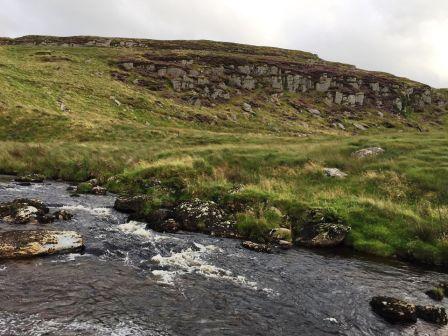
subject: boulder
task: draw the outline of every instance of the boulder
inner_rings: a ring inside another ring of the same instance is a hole
[[[180,224],[182,229],[188,231],[201,232],[224,237],[232,237],[236,236],[236,232],[234,222],[228,220],[227,215],[214,201],[204,201],[197,199],[189,201],[185,201],[181,203],[173,209],[173,218]]]
[[[134,214],[140,212],[143,208],[147,199],[147,197],[143,195],[139,195],[135,196],[131,196],[129,197],[125,196],[119,197],[115,200],[114,206],[114,209],[121,212],[130,214]]]
[[[353,153],[352,154],[353,157],[361,159],[364,158],[375,156],[382,154],[386,151],[385,150],[379,147],[369,147],[371,148],[367,148],[359,150]]]
[[[271,247],[270,246],[266,244],[262,244],[256,243],[249,241],[246,241],[242,242],[242,247],[256,252],[271,253],[272,251]]]
[[[73,215],[70,213],[64,210],[58,210],[51,215],[53,215],[55,219],[60,220],[65,220],[63,221],[69,220],[73,218]]]
[[[163,221],[155,225],[152,225],[148,224],[148,228],[149,227],[156,231],[161,232],[170,233],[174,233],[178,232],[181,228],[179,223],[175,220],[170,218]]]
[[[287,250],[292,248],[293,246],[292,242],[291,241],[283,240],[279,240],[277,243],[277,244],[280,249]]]
[[[416,308],[417,317],[422,319],[428,322],[441,325],[447,325],[448,323],[448,319],[445,308],[441,307],[437,307],[429,305],[430,306],[425,306],[417,305]]]
[[[281,241],[286,241],[290,242],[292,241],[292,237],[291,230],[286,228],[273,228],[269,233],[270,238],[275,241],[277,242],[283,240]]]
[[[438,287],[427,291],[425,293],[427,296],[436,301],[442,301],[444,297],[445,293],[443,288]]]
[[[407,302],[400,300],[394,298],[381,296],[371,298],[370,305],[374,312],[382,317],[387,321],[391,323],[415,323],[417,320],[417,315],[416,306]]]
[[[13,224],[17,224],[38,223],[49,211],[48,207],[41,201],[33,199],[16,199],[15,201],[9,202],[0,203],[0,219],[6,222]]]
[[[325,175],[329,177],[338,178],[342,179],[343,178],[347,177],[348,175],[337,168],[324,168],[323,170]]]
[[[21,230],[19,231],[10,231],[0,233],[0,258],[19,258],[32,257],[44,255],[48,255],[58,253],[66,253],[80,251],[84,247],[83,239],[78,233],[71,231],[57,231],[35,230]]]
[[[351,228],[342,224],[334,223],[318,223],[316,224],[307,224],[302,227],[298,232],[298,236],[295,240],[295,244],[308,247],[333,247],[339,245],[343,242]]]
[[[92,194],[97,195],[106,195],[107,193],[107,189],[103,187],[99,186],[94,186],[91,191]]]
[[[30,175],[19,176],[14,179],[15,182],[24,183],[41,183],[45,180],[45,176],[44,175],[36,174],[28,174]]]

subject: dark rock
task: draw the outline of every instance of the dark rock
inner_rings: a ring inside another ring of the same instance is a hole
[[[72,186],[68,186],[66,190],[70,192],[77,192],[78,190],[78,186],[70,185]]]
[[[73,215],[70,213],[64,210],[59,210],[55,212],[54,211],[53,216],[58,220],[65,220],[63,221],[69,220],[73,218]]]
[[[302,227],[299,231],[298,236],[295,240],[296,244],[309,247],[333,247],[338,245],[342,243],[350,230],[350,228],[342,224],[332,223],[320,223],[318,224],[309,224]]]
[[[173,219],[167,219],[163,221],[156,223],[149,223],[146,228],[150,228],[158,232],[174,233],[178,232],[181,228],[179,223],[178,223]]]
[[[424,293],[432,299],[436,301],[442,301],[444,297],[444,289],[442,288],[436,288],[429,290]]]
[[[215,203],[211,201],[204,201],[197,199],[183,202],[174,208],[173,218],[180,224],[183,230],[197,232],[204,232],[213,235],[231,237],[236,236],[236,231],[233,222],[226,217],[228,217],[224,211]]]
[[[37,223],[40,219],[44,218],[44,215],[48,214],[49,210],[48,208],[42,201],[33,199],[17,199],[11,202],[0,203],[0,218],[6,222],[14,224],[18,224]]]
[[[418,318],[420,318],[428,322],[441,325],[447,325],[448,323],[448,319],[445,308],[441,307],[429,306],[423,306],[417,305],[416,307],[416,311]]]
[[[17,182],[17,185],[22,186],[31,186],[31,182]]]
[[[407,302],[393,298],[389,297],[377,296],[379,297],[373,297],[370,302],[370,306],[374,312],[382,317],[386,320],[391,323],[414,323],[417,321],[417,317],[416,306]]]
[[[25,175],[16,177],[14,180],[15,182],[24,183],[41,183],[45,180],[45,176],[44,175],[36,174],[28,174],[30,175]]]
[[[42,255],[46,255],[58,253],[66,253],[80,251],[84,247],[83,239],[78,233],[71,231],[57,231],[35,230],[21,230],[19,231],[10,231],[0,233],[0,258],[18,258],[33,257]]]
[[[134,196],[128,197],[124,196],[120,197],[117,198],[114,204],[114,209],[121,212],[125,213],[132,214],[138,213],[142,211],[145,204],[148,198],[146,196],[142,195],[137,195],[139,196]]]
[[[107,189],[103,187],[99,186],[94,186],[91,191],[92,194],[97,195],[106,195],[107,193]]]
[[[270,253],[272,252],[272,248],[268,245],[266,244],[262,244],[256,243],[249,241],[246,241],[242,242],[242,247],[257,252]]]

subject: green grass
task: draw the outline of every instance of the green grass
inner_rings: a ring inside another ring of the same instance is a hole
[[[237,113],[241,107],[238,101],[211,108],[196,108],[166,96],[167,92],[155,93],[111,79],[109,74],[114,68],[110,60],[133,53],[133,49],[96,48],[22,47],[0,47],[0,173],[14,174],[41,173],[50,178],[83,182],[94,177],[117,193],[151,195],[148,212],[161,205],[195,197],[214,201],[236,213],[238,231],[248,238],[262,241],[267,231],[275,227],[300,225],[297,219],[309,208],[322,208],[353,228],[346,243],[356,250],[380,256],[405,258],[424,263],[448,266],[448,137],[445,128],[428,123],[424,124],[431,132],[418,133],[391,115],[385,118],[398,126],[394,129],[375,128],[362,135],[336,131],[324,120],[301,115],[293,122],[285,122],[284,114],[293,113],[285,102],[274,108],[268,104],[262,105],[253,119],[238,117],[237,123],[219,117],[230,111]],[[369,146],[380,146],[386,150],[385,155],[359,161],[349,156],[353,151]],[[324,177],[322,167],[336,167],[349,174],[345,180],[337,180]],[[45,63],[37,53],[45,50],[70,59]],[[195,114],[217,116],[218,122],[211,124],[183,117]],[[374,123],[374,111],[365,111],[363,122]],[[422,122],[423,115],[412,115],[407,117],[414,122]],[[61,100],[70,111],[60,111]],[[111,96],[120,101],[121,105],[116,104]]]

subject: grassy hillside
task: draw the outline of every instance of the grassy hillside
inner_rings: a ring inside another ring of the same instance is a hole
[[[184,98],[189,92],[177,92],[168,84],[155,90],[150,86],[137,84],[144,79],[139,71],[123,71],[122,62],[131,60],[134,64],[152,49],[151,61],[172,62],[172,57],[191,55],[204,57],[210,54],[236,57],[241,54],[283,63],[311,64],[310,73],[320,66],[376,77],[376,81],[388,80],[418,87],[422,84],[384,74],[363,72],[350,66],[322,61],[312,54],[268,48],[217,44],[210,42],[159,42],[150,47],[79,47],[39,45],[0,45],[0,173],[20,174],[32,172],[42,173],[50,178],[81,181],[97,177],[114,192],[151,195],[150,207],[193,197],[213,200],[223,205],[233,201],[251,204],[251,210],[237,214],[239,230],[252,239],[258,239],[271,227],[291,225],[291,219],[304,209],[319,207],[335,213],[352,228],[347,244],[357,250],[387,257],[396,256],[432,264],[445,264],[448,259],[448,139],[445,126],[446,112],[443,104],[430,104],[419,110],[412,108],[396,111],[367,104],[363,106],[336,106],[325,103],[323,94],[317,92],[295,93],[277,93],[258,88],[248,91],[233,89],[231,100],[193,104]],[[384,155],[359,161],[351,157],[353,150],[378,145],[386,150]],[[346,179],[334,179],[323,176],[323,167],[336,167],[349,174]],[[245,113],[240,106],[248,101],[255,113]],[[156,178],[165,188],[149,188]],[[446,91],[440,90],[432,94],[448,99]],[[320,110],[320,117],[308,112],[311,108]],[[345,129],[334,126],[335,122],[343,124]],[[151,74],[145,81],[155,81]],[[278,95],[279,99],[271,100],[272,95]]]

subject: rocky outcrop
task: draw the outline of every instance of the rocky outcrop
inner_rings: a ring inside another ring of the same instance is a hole
[[[384,153],[386,151],[385,150],[379,147],[369,147],[371,148],[367,148],[359,150],[353,153],[352,152],[352,156],[356,158],[361,159],[365,158],[379,155]]]
[[[408,303],[404,301],[389,297],[379,296],[371,299],[370,304],[373,311],[382,317],[386,320],[391,323],[415,323],[417,320],[417,310],[415,305]]]
[[[83,239],[78,233],[71,231],[56,231],[34,230],[30,231],[26,230],[22,230],[18,231],[10,231],[0,233],[0,258],[20,258],[31,257],[61,253],[78,252],[84,247]]]
[[[147,197],[143,195],[138,195],[136,196],[124,196],[118,197],[115,201],[114,205],[114,209],[121,212],[130,214],[134,214],[139,212],[143,209],[144,205],[147,200]]]
[[[430,306],[425,306],[417,305],[416,308],[417,317],[427,322],[436,324],[441,325],[447,325],[448,323],[448,319],[447,314],[445,308],[441,307]]]

